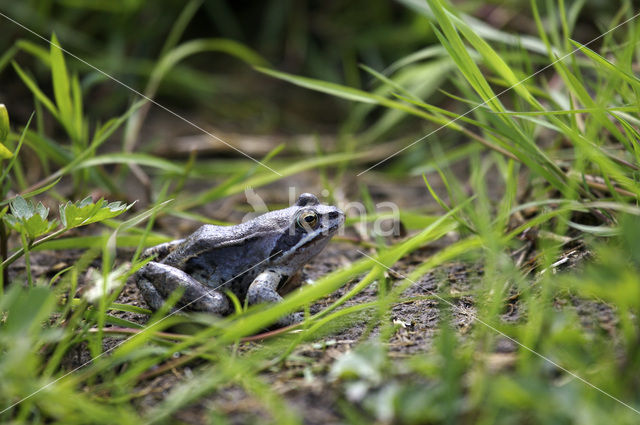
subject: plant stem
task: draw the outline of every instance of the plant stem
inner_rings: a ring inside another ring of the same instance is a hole
[[[28,287],[31,288],[33,287],[33,283],[31,273],[30,261],[29,242],[26,236],[24,230],[21,234],[21,238],[23,245],[23,250],[25,257],[25,264],[28,283]]]
[[[64,233],[68,229],[62,228],[34,242],[30,246],[30,248],[34,248],[45,242],[49,240],[57,237]],[[16,261],[19,257],[25,254],[25,249],[23,245],[23,248],[19,249],[8,258],[4,260],[0,265],[4,270],[11,264]]]
[[[8,268],[4,266],[4,262],[7,257],[8,253],[8,236],[4,222],[0,218],[0,261],[2,261],[2,265],[0,265],[0,294],[4,293],[4,288],[8,281]]]

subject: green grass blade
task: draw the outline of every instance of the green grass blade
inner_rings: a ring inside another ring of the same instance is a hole
[[[442,29],[442,33],[434,27],[434,31],[442,44],[443,44],[469,83],[480,96],[486,104],[496,111],[503,111],[504,108],[499,100],[495,95],[482,73],[468,52],[452,21],[448,15],[440,0],[427,0],[436,20]]]
[[[531,105],[539,106],[538,103],[527,89],[520,78],[518,78],[504,60],[491,47],[491,46],[480,37],[464,23],[459,22],[457,27],[471,44],[483,57],[486,64],[494,69],[494,71],[504,79],[509,88],[514,90]]]
[[[60,115],[58,110],[52,101],[42,92],[33,79],[26,74],[22,69],[16,62],[12,61],[12,65],[14,69],[18,75],[25,84],[34,95],[50,112],[54,117],[60,121]]]
[[[289,82],[298,86],[327,94],[344,99],[354,101],[366,103],[379,103],[380,99],[376,96],[364,91],[338,84],[289,74],[262,67],[255,67],[256,70],[270,76]]]
[[[101,165],[114,164],[126,164],[131,165],[136,164],[142,166],[147,166],[159,169],[168,173],[181,174],[183,170],[182,166],[173,163],[167,160],[150,155],[141,153],[114,153],[95,156],[87,159],[76,164],[73,170],[85,168],[89,168]]]
[[[15,46],[21,50],[30,54],[39,60],[48,68],[50,68],[51,62],[51,58],[50,51],[40,45],[24,39],[16,40]]]
[[[169,34],[166,39],[159,56],[163,56],[178,43],[189,23],[191,21],[202,4],[203,0],[191,0],[184,7],[173,25]]]
[[[310,78],[297,76],[261,67],[254,67],[258,71],[279,79],[290,82],[295,85],[320,92],[338,97],[347,100],[355,101],[370,104],[378,104],[383,106],[401,111],[444,125],[455,125],[455,123],[450,123],[449,120],[445,120],[404,103],[398,102],[382,96],[339,84],[324,81]]]
[[[64,57],[58,40],[54,32],[52,36],[50,49],[51,61],[51,70],[55,101],[59,112],[59,117],[61,122],[74,141],[78,139],[79,135],[74,124],[74,110],[70,94],[70,83]]]
[[[640,90],[640,80],[634,75],[624,71],[617,66],[606,59],[589,48],[573,40],[570,41],[573,45],[599,65],[602,66],[604,70],[617,77],[622,79],[631,85],[636,90]]]

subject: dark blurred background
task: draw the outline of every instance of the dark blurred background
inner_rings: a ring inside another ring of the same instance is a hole
[[[1,12],[48,39],[54,30],[63,47],[83,59],[133,87],[142,90],[177,19],[186,7],[196,7],[197,11],[184,30],[181,41],[199,38],[225,38],[239,41],[256,52],[277,69],[288,72],[359,87],[366,86],[358,62],[380,70],[393,61],[429,42],[431,29],[423,18],[399,3],[382,1],[301,1],[287,0],[265,1],[200,1],[189,3],[182,1],[95,0],[39,1],[17,2],[2,0]],[[328,96],[311,93],[271,79],[255,72],[247,65],[225,53],[202,53],[188,58],[168,73],[158,90],[158,101],[181,108],[197,111],[218,125],[247,130],[247,125],[254,131],[311,131],[338,124],[347,105]],[[89,112],[99,116],[123,109],[131,100],[132,93],[113,83],[76,60],[68,59],[69,68],[79,70],[84,88],[91,90],[91,101],[86,105]],[[5,59],[2,65],[0,96],[5,101],[29,95]],[[46,43],[4,18],[0,51],[6,52],[20,39],[31,40],[48,50]],[[43,74],[38,80],[46,79],[50,71],[23,51],[14,57],[23,67]],[[28,102],[20,102],[22,107],[28,108]]]
[[[360,68],[361,63],[381,72],[393,62],[437,42],[429,21],[424,15],[425,2],[418,0],[384,1],[356,0],[317,1],[306,0],[232,1],[57,0],[36,0],[22,1],[0,0],[0,12],[48,39],[54,31],[64,48],[135,89],[144,92],[151,74],[164,54],[186,41],[197,39],[219,39],[232,40],[249,49],[276,70],[369,90],[376,85],[375,79]],[[159,84],[155,98],[161,103],[199,123],[205,123],[226,131],[263,134],[282,133],[336,134],[355,104],[326,95],[302,89],[256,72],[250,65],[227,53],[205,52],[189,56],[171,67]],[[0,101],[7,104],[14,122],[24,123],[33,110],[33,97],[11,67],[10,61],[15,60],[32,74],[41,86],[50,93],[50,69],[38,60],[34,45],[48,52],[49,46],[42,40],[4,17],[0,45]],[[85,110],[91,121],[103,121],[119,114],[136,98],[134,94],[78,61],[67,57],[67,66],[79,74],[85,97]],[[537,34],[528,0],[484,1],[454,1],[460,10],[499,29],[518,34]],[[608,28],[601,27],[623,8],[634,4],[627,1],[590,0],[578,11],[575,38],[587,40]],[[558,6],[554,1],[538,1],[542,14]],[[182,15],[185,29],[170,42]],[[403,124],[419,132],[422,124],[410,120]],[[380,111],[367,114],[366,122],[371,123],[379,117]],[[443,96],[436,91],[428,101],[436,104]],[[585,2],[565,1],[567,10]],[[407,133],[407,127],[394,127],[395,134]]]

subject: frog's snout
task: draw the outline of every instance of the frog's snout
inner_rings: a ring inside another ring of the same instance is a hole
[[[345,221],[345,216],[344,212],[337,208],[328,213],[327,216],[329,223],[329,231],[332,232],[336,231],[339,227],[343,225]]]
[[[330,220],[335,220],[340,219],[341,222],[344,222],[344,213],[340,210],[335,210],[337,211],[333,211],[329,212],[328,216]]]

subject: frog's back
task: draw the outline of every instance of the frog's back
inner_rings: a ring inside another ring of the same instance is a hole
[[[187,238],[170,254],[164,259],[163,263],[180,269],[204,284],[210,287],[241,285],[252,280],[266,265],[262,267],[260,263],[267,258],[271,248],[267,245],[263,239],[255,235],[246,235],[242,225],[232,226],[203,225]]]

